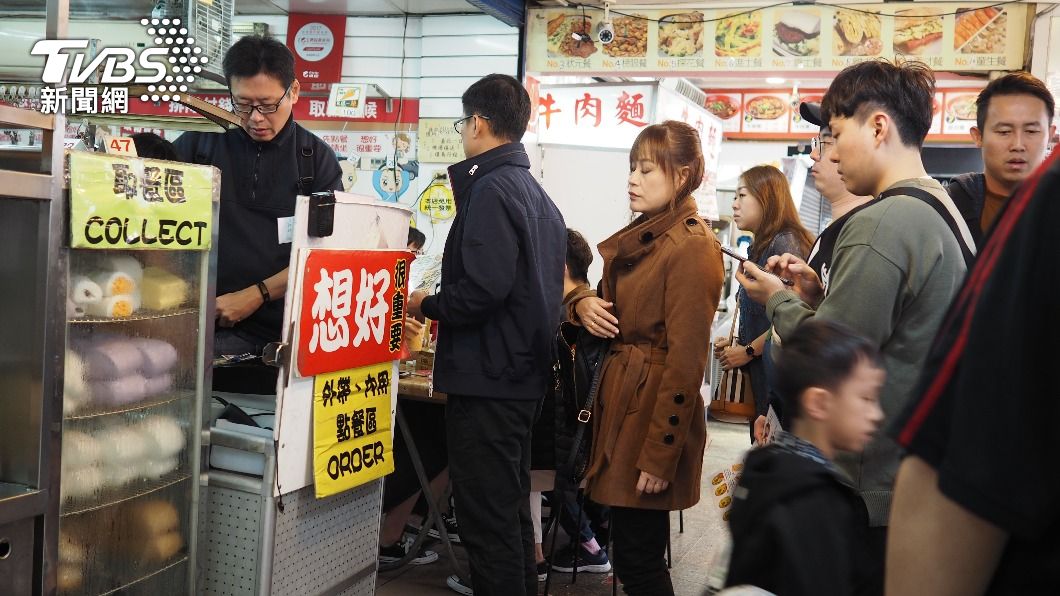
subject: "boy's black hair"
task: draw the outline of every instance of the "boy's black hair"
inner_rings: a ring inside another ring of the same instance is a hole
[[[522,84],[516,79],[508,75],[490,74],[471,85],[464,93],[461,99],[465,117],[476,114],[487,117],[493,136],[512,142],[518,142],[525,134],[530,118],[530,98]]]
[[[576,282],[588,283],[588,269],[594,258],[588,243],[580,233],[569,228],[567,230],[567,240],[566,263],[569,274],[572,280]]]
[[[173,144],[154,133],[148,132],[140,132],[132,135],[132,139],[137,151],[137,155],[142,158],[166,160],[171,161],[180,161],[179,156]]]
[[[294,58],[287,46],[273,38],[257,35],[248,35],[240,39],[229,48],[224,57],[222,64],[225,79],[230,88],[233,77],[248,78],[263,73],[277,79],[286,90],[295,81]]]
[[[858,117],[863,122],[870,110],[882,110],[895,122],[901,142],[908,147],[921,148],[932,123],[935,86],[935,78],[931,69],[922,62],[912,60],[891,62],[885,59],[879,59],[856,64],[843,69],[832,82],[821,103],[822,118],[825,124],[835,117]]]
[[[409,228],[407,245],[415,246],[418,249],[422,249],[425,245],[426,241],[426,237],[424,233],[416,228],[412,227]]]
[[[991,98],[997,96],[1026,95],[1035,97],[1043,101],[1047,118],[1047,125],[1052,123],[1055,109],[1055,101],[1052,94],[1042,81],[1029,73],[1022,71],[1007,74],[992,81],[981,91],[977,99],[977,127],[983,131]]]
[[[877,367],[882,367],[880,352],[870,341],[839,323],[815,318],[800,325],[790,336],[785,338],[776,364],[778,387],[782,397],[785,416],[792,421],[802,416],[801,396],[806,389],[817,386],[835,392],[851,375],[859,362],[866,361]]]

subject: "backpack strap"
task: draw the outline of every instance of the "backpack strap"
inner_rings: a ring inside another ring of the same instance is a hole
[[[940,215],[951,231],[957,241],[968,269],[972,268],[975,258],[975,252],[969,245],[970,238],[966,238],[957,220],[947,207],[933,194],[923,189],[915,187],[898,187],[887,190],[880,194],[879,199],[881,200],[889,197],[902,195],[917,198],[930,206]]]
[[[309,132],[303,128],[296,125],[296,143],[298,147],[299,154],[297,162],[298,174],[299,175],[298,182],[299,193],[306,196],[310,195],[313,191],[313,185],[315,178],[314,146]]]

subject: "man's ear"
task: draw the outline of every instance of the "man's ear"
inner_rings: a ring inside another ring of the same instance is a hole
[[[289,94],[290,98],[290,103],[293,105],[297,103],[299,98],[300,86],[299,80],[295,79],[292,83]]]
[[[877,147],[883,142],[891,138],[900,143],[900,139],[898,136],[898,131],[894,121],[884,111],[877,111],[871,117],[870,123],[873,129],[874,139]]]
[[[821,421],[827,419],[831,403],[832,393],[824,388],[816,387],[811,387],[804,390],[800,397],[803,414],[809,419]]]
[[[983,136],[981,131],[977,126],[973,126],[970,130],[971,135],[978,148],[982,148],[983,144]]]

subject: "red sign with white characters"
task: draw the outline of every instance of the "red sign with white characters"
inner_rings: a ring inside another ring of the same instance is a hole
[[[414,257],[411,252],[396,250],[312,250],[307,257],[303,276],[297,354],[297,368],[299,375],[305,377],[375,364],[399,358],[402,347],[402,335],[406,309],[409,266]]]
[[[302,84],[316,82],[340,82],[341,77],[346,24],[346,15],[322,15],[291,13],[288,17],[288,45],[295,58],[295,76]]]
[[[401,123],[416,124],[419,118],[419,99],[405,99],[400,103],[392,99],[389,111],[387,99],[381,98],[370,98],[366,100],[365,118],[349,118],[326,115],[328,97],[316,97],[302,94],[292,110],[296,121],[335,121],[373,123],[397,123],[399,114]],[[174,102],[143,102],[137,97],[129,97],[129,114],[175,117],[200,117],[198,113],[185,105]],[[195,94],[195,96],[211,104],[231,112],[232,106],[231,97],[226,94]]]

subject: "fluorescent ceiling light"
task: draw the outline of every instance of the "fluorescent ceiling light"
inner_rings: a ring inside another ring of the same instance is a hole
[[[767,84],[776,85],[783,84],[785,81],[785,79],[780,77],[769,77],[765,79]]]

